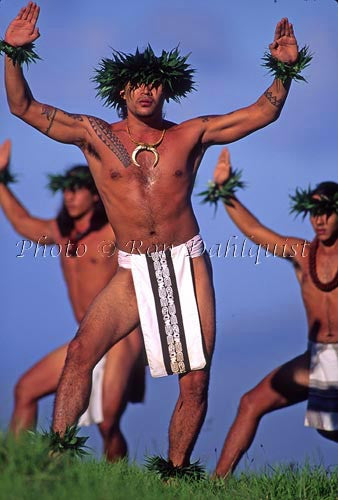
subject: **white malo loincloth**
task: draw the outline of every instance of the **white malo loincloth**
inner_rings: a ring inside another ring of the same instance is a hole
[[[330,344],[309,342],[309,348],[311,353],[310,374],[308,405],[305,420],[305,425],[319,429],[329,431],[338,430],[338,343]]]
[[[88,426],[94,424],[100,424],[103,420],[103,405],[102,401],[103,385],[104,370],[106,359],[105,355],[95,366],[92,375],[92,387],[91,391],[89,404],[87,409],[81,416],[78,422],[78,426]]]
[[[202,255],[205,249],[204,243],[200,235],[196,236],[184,244],[162,251],[144,254],[130,254],[120,250],[118,254],[118,262],[120,267],[131,269],[133,278],[145,347],[151,374],[154,378],[202,369],[207,364],[203,348],[202,335],[192,276],[190,259]]]

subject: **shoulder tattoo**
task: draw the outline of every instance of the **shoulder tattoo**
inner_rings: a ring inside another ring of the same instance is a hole
[[[42,115],[46,116],[46,118],[49,123],[47,128],[44,133],[47,135],[48,135],[51,128],[53,124],[57,110],[57,108],[49,106],[50,105],[42,105],[41,114]]]
[[[98,137],[116,156],[122,163],[126,169],[132,162],[130,156],[128,152],[116,134],[114,134],[108,124],[103,120],[92,116],[88,116],[88,119],[94,131]]]
[[[78,114],[74,114],[66,112],[67,111],[63,111],[61,112],[69,117],[82,122],[83,120],[83,119],[82,115]]]

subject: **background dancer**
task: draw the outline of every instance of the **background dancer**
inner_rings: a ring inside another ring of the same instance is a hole
[[[292,263],[300,285],[308,323],[309,346],[305,352],[272,371],[255,387],[242,396],[236,418],[226,438],[222,452],[216,468],[216,476],[224,477],[232,472],[253,441],[261,418],[269,412],[308,400],[305,425],[316,428],[321,435],[333,441],[338,442],[338,247],[338,184],[334,182],[323,182],[314,189],[307,192],[298,190],[293,198],[293,209],[297,212],[309,213],[315,237],[310,246],[304,246],[304,239],[283,236],[265,226],[235,197],[230,198],[231,204],[225,204],[228,215],[240,230],[255,243],[268,248],[277,256],[289,259]],[[224,147],[214,172],[214,180],[220,188],[225,185],[231,177],[231,167],[229,151]]]
[[[9,175],[8,168],[10,157],[10,141],[6,140],[0,147],[0,204],[5,214],[17,232],[30,240],[43,245],[59,244],[62,248],[60,255],[63,274],[76,320],[80,323],[93,299],[106,285],[117,271],[117,257],[114,253],[115,238],[87,165],[75,166],[68,170],[65,176],[51,176],[51,186],[54,191],[58,189],[63,190],[63,205],[56,219],[47,220],[34,217],[24,208],[6,184]],[[141,334],[138,329],[114,346],[93,370],[93,385],[89,407],[80,419],[79,425],[87,425],[97,423],[104,442],[104,449],[107,459],[113,461],[127,455],[127,444],[120,428],[120,420],[128,402],[142,402],[144,395],[144,366]],[[46,395],[55,393],[65,360],[68,343],[51,352],[23,374],[16,385],[15,392],[15,405],[11,421],[11,430],[16,434],[25,429],[34,428],[37,420],[38,401]],[[106,254],[99,251],[105,244]],[[84,244],[88,251],[83,255]]]

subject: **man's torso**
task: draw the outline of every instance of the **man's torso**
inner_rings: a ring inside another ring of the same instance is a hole
[[[60,254],[63,273],[66,283],[69,296],[76,319],[80,322],[92,301],[96,296],[107,284],[116,272],[117,266],[117,253],[114,243],[114,234],[109,224],[105,224],[102,228],[97,231],[93,231],[80,240],[76,243],[72,243],[72,238],[68,237],[62,237],[59,232],[55,224],[54,228],[55,234],[55,241],[61,245],[62,250]]]
[[[133,240],[137,243],[143,253],[150,247],[154,245],[172,244],[177,245],[189,239],[198,232],[198,226],[191,207],[190,197],[197,169],[203,155],[203,151],[198,135],[198,131],[192,121],[177,125],[165,122],[167,129],[163,140],[158,147],[159,163],[153,168],[154,154],[145,150],[136,157],[141,167],[136,166],[131,159],[135,145],[128,135],[125,120],[111,125],[97,118],[88,117],[89,124],[86,144],[81,145],[83,151],[89,164],[97,186],[106,209],[109,220],[114,228],[118,248],[129,251]]]
[[[309,331],[309,339],[315,342],[332,343],[338,342],[338,287],[329,292],[325,292],[317,288],[311,276],[309,266],[309,250],[305,255],[297,259],[298,267],[296,263],[296,274],[301,286],[302,296],[307,316]],[[317,254],[316,263],[316,270],[319,280],[323,283],[328,283],[334,278],[338,267],[338,255],[328,256],[323,255],[319,249]]]

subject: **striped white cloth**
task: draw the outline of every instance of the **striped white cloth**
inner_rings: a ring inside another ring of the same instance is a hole
[[[147,254],[129,254],[119,250],[119,266],[131,269],[135,288],[140,319],[150,371],[153,377],[159,377],[202,369],[207,364],[203,348],[202,335],[192,276],[190,259],[202,255],[205,249],[202,238],[198,235],[185,243],[164,251],[160,251]]]
[[[305,426],[308,426],[323,430],[330,431],[338,430],[338,343],[332,344],[309,342],[309,347],[311,354],[310,374],[308,404],[305,419]]]

